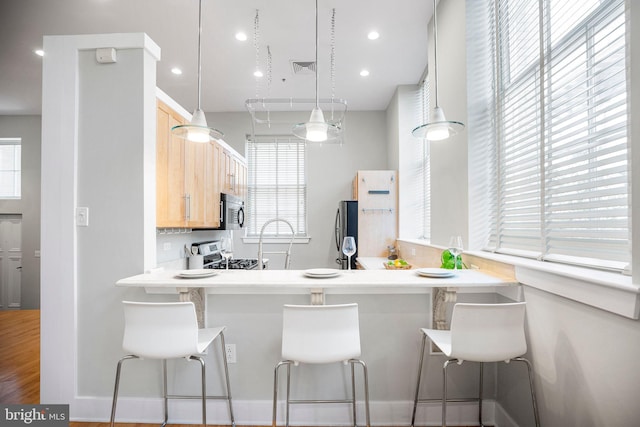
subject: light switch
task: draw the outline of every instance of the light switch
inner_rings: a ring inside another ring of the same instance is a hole
[[[76,210],[76,225],[80,227],[87,227],[89,224],[89,208],[87,207],[77,207]]]

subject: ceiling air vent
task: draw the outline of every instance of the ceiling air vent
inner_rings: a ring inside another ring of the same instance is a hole
[[[294,75],[311,75],[315,74],[316,70],[316,63],[312,61],[313,62],[295,61],[291,61],[292,70]]]

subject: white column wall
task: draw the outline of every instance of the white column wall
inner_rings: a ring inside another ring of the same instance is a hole
[[[144,191],[155,186],[155,118],[150,120],[155,111],[155,63],[159,56],[159,49],[145,34],[102,35],[45,37],[44,44],[42,127],[41,340],[41,403],[71,403],[71,418],[92,411],[90,405],[80,403],[93,379],[111,377],[112,368],[120,355],[122,314],[118,302],[127,293],[114,287],[116,279],[137,273],[155,264],[155,190],[147,198]],[[118,62],[114,64],[96,64],[94,49],[98,47],[115,47],[118,53]],[[75,227],[75,211],[78,206],[89,207],[89,227]]]

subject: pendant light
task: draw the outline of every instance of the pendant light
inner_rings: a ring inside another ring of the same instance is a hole
[[[442,140],[446,139],[464,129],[464,124],[460,122],[454,121],[446,120],[444,110],[438,105],[438,66],[437,62],[438,58],[437,53],[437,11],[436,0],[433,0],[433,21],[434,53],[434,77],[435,99],[435,107],[430,113],[429,118],[429,122],[421,125],[412,130],[412,136],[433,141]]]
[[[202,0],[199,0],[199,16],[198,39],[198,55],[197,88],[198,92],[197,97],[197,107],[193,114],[189,124],[173,126],[171,130],[173,135],[190,141],[197,142],[206,143],[212,140],[218,140],[223,137],[223,133],[216,129],[208,127],[205,115],[201,108],[201,44],[202,22]]]
[[[315,0],[315,7],[315,72],[316,85],[315,90],[315,107],[312,111],[308,122],[296,124],[293,128],[293,134],[299,138],[312,142],[323,142],[335,139],[340,135],[340,128],[333,124],[326,122],[322,111],[319,106],[318,51],[319,42],[318,33],[318,0]]]

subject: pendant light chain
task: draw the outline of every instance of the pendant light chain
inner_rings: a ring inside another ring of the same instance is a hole
[[[330,54],[330,63],[331,93],[331,117],[333,120],[334,112],[335,86],[335,18],[336,12],[335,8],[332,9],[331,24],[331,36],[330,41],[331,45]]]
[[[315,55],[316,89],[315,94],[316,92],[316,108],[319,109],[319,77],[318,54],[319,47],[318,24],[318,0],[316,0],[315,3]]]
[[[201,46],[202,24],[202,0],[199,0],[199,12],[198,38],[197,67],[197,110],[201,110]]]
[[[438,108],[439,104],[438,103],[438,67],[437,44],[437,9],[436,0],[433,0],[433,23],[434,29],[433,33],[434,41],[434,78],[435,90],[434,92],[435,108]]]
[[[260,10],[256,9],[256,14],[254,20],[254,40],[255,58],[256,63],[255,72],[257,73],[259,70],[259,55],[260,51],[259,44],[260,33],[259,24],[259,11]],[[259,79],[256,74],[256,98],[259,98]]]
[[[268,46],[267,44],[267,97],[270,96],[270,92],[272,80],[272,57],[269,44]]]

